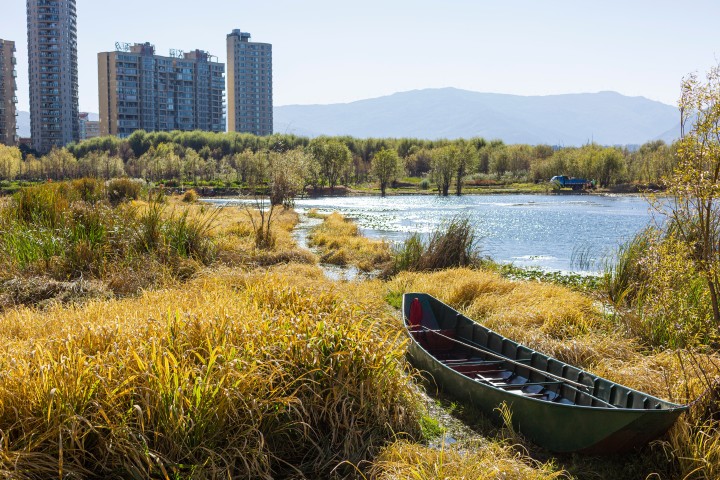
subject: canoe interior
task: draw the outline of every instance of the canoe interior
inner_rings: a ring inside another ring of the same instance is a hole
[[[406,294],[404,305],[406,323],[409,317],[410,299],[419,298],[423,313],[422,323],[420,327],[409,326],[411,334],[418,344],[439,362],[448,368],[480,383],[519,396],[557,404],[610,409],[657,410],[676,410],[685,408],[599,377],[519,344],[472,321],[431,296],[424,294]],[[513,361],[501,359],[498,355]]]

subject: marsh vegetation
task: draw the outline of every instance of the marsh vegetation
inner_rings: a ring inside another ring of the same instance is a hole
[[[712,478],[718,467],[716,407],[713,379],[720,369],[720,359],[706,346],[711,336],[687,335],[693,340],[673,344],[646,332],[629,293],[620,297],[598,286],[582,289],[512,275],[482,257],[469,227],[462,220],[446,226],[419,247],[416,263],[402,261],[408,253],[358,236],[357,225],[337,214],[328,216],[313,234],[325,260],[337,257],[376,272],[387,268],[385,278],[340,283],[326,278],[310,252],[297,249],[290,236],[298,215],[279,207],[271,227],[276,242],[259,249],[253,224],[259,212],[233,207],[213,208],[175,198],[163,198],[141,189],[120,200],[120,186],[84,180],[33,187],[3,201],[1,246],[5,263],[0,324],[2,377],[0,426],[2,474],[12,478],[185,477],[405,478],[408,474],[426,478],[643,478],[653,473],[662,478]],[[509,427],[493,425],[479,413],[447,401],[410,368],[405,359],[406,341],[396,307],[403,291],[426,291],[506,336],[615,381],[676,402],[688,402],[710,389],[668,436],[634,456],[605,458],[553,456],[528,443]],[[441,258],[433,244],[458,253],[455,264],[440,264],[418,258]],[[54,249],[40,248],[51,238],[60,245]],[[461,436],[448,418],[464,424]],[[444,436],[456,436],[457,443],[445,445]],[[613,300],[613,309],[602,308],[601,302]]]
[[[350,145],[352,139],[320,139],[310,146],[290,137],[265,138],[261,153],[225,141],[250,142],[252,138],[138,133],[123,141],[102,139],[53,153],[41,160],[0,152],[4,175],[74,176],[82,167],[109,178],[48,182],[15,190],[0,205],[0,476],[23,479],[70,478],[425,478],[589,479],[602,478],[714,479],[720,477],[720,357],[718,353],[718,149],[716,133],[720,117],[717,99],[718,71],[713,71],[705,85],[692,76],[684,86],[685,121],[698,120],[673,153],[673,166],[660,154],[644,171],[651,177],[675,166],[665,185],[676,202],[662,205],[669,222],[644,231],[624,246],[600,280],[591,282],[519,271],[484,259],[471,223],[459,217],[425,237],[411,236],[399,246],[363,238],[354,222],[334,212],[309,234],[322,260],[382,274],[353,282],[328,280],[313,253],[298,248],[290,235],[299,217],[290,207],[300,181],[291,167],[300,165],[332,189],[343,183],[348,171],[329,164],[338,156],[348,169],[358,151],[369,156],[379,144]],[[469,406],[451,403],[406,362],[407,339],[397,306],[406,291],[424,291],[505,336],[611,380],[690,407],[667,435],[631,455],[607,457],[551,454],[531,444],[511,428],[512,407],[499,406],[504,425],[495,425]],[[154,179],[213,176],[211,156],[223,154],[238,160],[236,174],[254,198],[269,196],[271,208],[201,206],[192,190],[173,198],[143,181],[110,178],[131,167]],[[398,156],[439,170],[444,160],[455,162],[443,172],[443,194],[473,167],[469,157],[492,169],[522,161],[522,149],[471,141],[429,146],[397,141]],[[545,157],[536,165],[594,165],[606,184],[617,180],[619,152],[588,145],[578,152],[534,150]],[[487,146],[506,150],[503,155],[488,154]],[[88,161],[73,164],[74,154]],[[209,142],[220,142],[215,154]]]

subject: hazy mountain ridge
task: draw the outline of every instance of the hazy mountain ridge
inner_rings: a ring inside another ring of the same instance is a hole
[[[658,138],[669,144],[679,136],[679,114],[676,107],[641,97],[630,97],[614,92],[541,96],[524,96],[474,92],[450,88],[407,91],[383,97],[341,104],[280,106],[274,108],[275,129],[276,133],[291,133],[313,137],[321,135],[351,135],[357,137],[407,137],[433,139],[483,137],[487,139],[501,139],[509,144],[517,143],[577,146],[593,141],[605,145],[638,145]],[[18,136],[30,137],[30,112],[20,111],[18,115]],[[89,117],[95,121],[99,116],[92,112]]]
[[[659,138],[669,142],[679,135],[677,108],[641,97],[630,97],[614,92],[536,96],[523,96],[474,92],[450,88],[417,90],[343,104],[321,105],[295,105],[274,107],[275,132],[314,136],[323,135],[351,135],[357,137],[409,137],[433,139],[481,136],[490,139],[500,138],[507,143],[518,143],[564,145],[581,145],[592,141],[607,145],[641,144]]]

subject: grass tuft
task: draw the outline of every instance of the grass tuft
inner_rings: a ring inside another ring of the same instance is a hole
[[[186,203],[194,203],[198,201],[199,197],[198,193],[194,189],[190,189],[186,191],[185,191],[183,195],[182,196],[182,201]]]
[[[385,277],[404,271],[430,271],[456,267],[476,266],[480,264],[482,259],[473,227],[469,219],[459,217],[450,220],[439,227],[431,234],[427,241],[423,241],[420,234],[415,233],[411,235],[399,246],[393,249],[393,262],[384,273]]]
[[[348,265],[355,265],[360,271],[368,272],[384,268],[391,259],[390,249],[387,243],[383,241],[370,240],[360,235],[357,225],[336,212],[324,218],[323,222],[309,231],[308,237],[309,245],[318,248],[321,253],[321,261],[326,263],[343,266]]]

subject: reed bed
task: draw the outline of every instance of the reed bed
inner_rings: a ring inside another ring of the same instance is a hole
[[[356,224],[348,220],[339,213],[335,212],[324,218],[323,222],[311,230],[308,236],[309,245],[318,248],[321,253],[321,262],[337,265],[353,265],[362,271],[367,272],[384,268],[391,260],[391,252],[388,242],[371,240],[360,235]]]
[[[418,233],[411,234],[405,241],[393,248],[393,259],[382,274],[387,277],[403,271],[432,271],[456,267],[464,267],[479,266],[483,261],[477,237],[469,218],[465,217],[456,217],[439,226],[425,239]]]
[[[254,244],[254,234],[247,212],[236,208],[216,208],[205,205],[185,203],[180,197],[161,198],[148,193],[149,201],[139,200],[140,188],[139,183],[119,178],[106,183],[91,178],[71,182],[49,183],[22,189],[0,205],[0,308],[18,304],[39,304],[56,299],[60,301],[80,301],[85,291],[90,297],[109,292],[116,295],[135,294],[143,289],[172,284],[189,278],[208,266],[220,264],[242,265],[269,264],[292,261],[311,263],[315,261],[309,252],[298,249],[290,234],[298,219],[292,211],[282,211],[273,223],[272,231],[277,240],[273,249],[258,249]],[[251,210],[249,215],[259,215]]]
[[[98,256],[78,257],[82,278],[63,278],[68,255],[41,234],[41,256],[24,264],[14,255],[4,255],[5,276],[0,301],[9,301],[0,315],[0,477],[27,479],[64,478],[531,478],[716,478],[720,473],[720,358],[710,351],[652,350],[619,321],[603,313],[596,300],[562,286],[508,279],[493,271],[469,268],[399,273],[391,279],[338,284],[327,280],[308,252],[299,251],[290,236],[298,215],[284,210],[273,220],[274,249],[257,249],[254,230],[245,210],[229,207],[218,209],[173,198],[163,202],[108,202],[94,185],[86,182],[67,195],[68,186],[48,186],[17,205],[17,198],[4,203],[0,246],[8,249],[8,237],[21,231],[18,225],[64,230],[69,218],[104,228],[81,230],[91,238],[113,238],[114,233],[94,234],[111,225],[119,230],[133,219],[146,224],[132,249],[118,250],[115,242],[99,243]],[[502,334],[612,380],[682,404],[702,396],[669,434],[632,459],[555,458],[516,438],[491,433],[450,447],[430,447],[421,439],[427,412],[414,375],[404,359],[406,342],[398,314],[388,305],[410,290],[432,294]],[[316,232],[326,248],[348,248],[347,259],[374,265],[369,248],[352,224],[335,213]],[[202,224],[210,261],[204,264],[183,227]],[[40,286],[48,297],[85,298],[84,303],[42,303],[43,310],[17,304],[36,305]],[[137,297],[111,298],[119,291],[155,275]],[[180,225],[161,228],[170,219]],[[614,291],[626,292],[627,282]]]
[[[42,312],[27,308],[14,309],[0,316],[0,372],[0,475],[26,479],[106,477],[125,478],[270,478],[298,474],[318,478],[343,473],[341,462],[358,463],[369,458],[388,441],[404,434],[417,436],[422,410],[413,381],[405,371],[404,338],[379,297],[365,295],[371,286],[345,286],[340,291],[311,266],[290,266],[265,272],[240,273],[230,270],[190,281],[182,287],[148,292],[137,298],[89,302],[82,306],[53,306]]]
[[[146,271],[154,264],[165,266],[171,275],[180,273],[183,267],[193,263],[200,265],[212,263],[216,252],[208,234],[213,219],[211,213],[202,218],[189,218],[187,212],[168,212],[165,204],[153,202],[140,209],[127,201],[115,206],[110,202],[109,187],[103,182],[91,179],[83,179],[71,182],[46,184],[20,189],[0,212],[0,249],[5,279],[21,276],[44,276],[63,281],[84,278],[104,278],[120,265]]]

